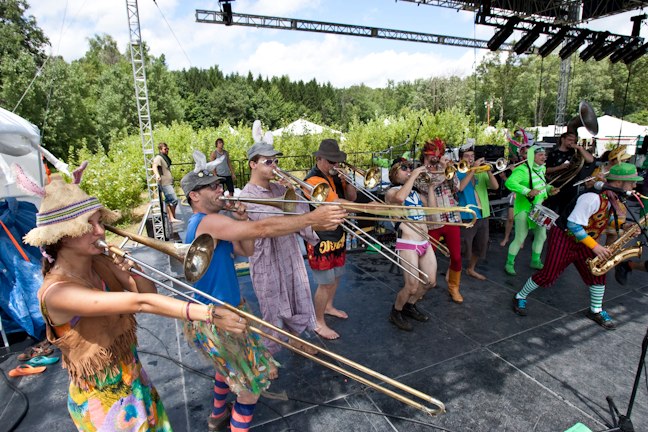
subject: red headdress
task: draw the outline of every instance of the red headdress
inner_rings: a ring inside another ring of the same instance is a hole
[[[445,154],[445,142],[438,137],[436,137],[432,140],[427,140],[423,148],[423,155],[433,155],[439,158]]]

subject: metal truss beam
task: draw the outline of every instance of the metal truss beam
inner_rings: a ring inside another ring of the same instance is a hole
[[[338,34],[383,39],[446,45],[483,49],[487,49],[487,41],[443,35],[432,34],[362,26],[296,19],[233,13],[231,24],[225,21],[225,16],[224,12],[205,10],[195,10],[196,21],[202,23],[244,26],[262,28],[268,28]],[[499,50],[512,51],[512,44],[503,44]]]
[[[142,42],[137,0],[126,0],[129,29],[129,44],[133,74],[138,117],[144,162],[144,170],[146,174],[148,192],[151,209],[154,238],[160,240],[165,240],[164,222],[160,206],[158,187],[152,168],[152,164],[155,150],[151,120],[145,68],[145,59]]]

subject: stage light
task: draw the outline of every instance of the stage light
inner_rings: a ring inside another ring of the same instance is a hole
[[[505,25],[499,29],[487,43],[487,47],[492,51],[497,51],[500,46],[509,38],[515,29],[515,26],[520,22],[520,18],[516,17],[511,17]]]
[[[544,29],[544,24],[537,24],[528,32],[514,45],[513,49],[516,54],[521,54],[527,51],[538,38]]]
[[[585,30],[581,30],[577,36],[563,46],[559,53],[560,58],[564,60],[565,59],[570,57],[573,53],[577,51],[580,46],[583,45],[589,34],[589,31]]]
[[[218,2],[222,4],[223,16],[223,22],[224,22],[226,26],[231,26],[233,22],[233,19],[232,6],[230,2],[235,0],[218,0],[220,1]]]
[[[613,53],[611,54],[609,59],[612,63],[616,63],[632,53],[634,50],[640,43],[639,39],[633,39],[633,40],[621,47]]]
[[[567,28],[561,28],[556,34],[546,41],[544,45],[541,46],[538,50],[538,52],[543,58],[547,56],[557,48],[567,34],[568,30]]]
[[[594,54],[594,58],[596,61],[600,61],[605,58],[617,49],[618,49],[621,44],[624,40],[621,36],[615,40],[603,46]]]
[[[586,61],[590,59],[603,45],[605,41],[609,35],[609,32],[604,32],[602,33],[597,33],[593,40],[591,44],[584,49],[579,55],[581,60]]]
[[[623,58],[623,62],[627,65],[628,65],[637,60],[648,52],[648,43],[645,43],[627,55]]]

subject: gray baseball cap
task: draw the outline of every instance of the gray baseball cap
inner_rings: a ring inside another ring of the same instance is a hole
[[[181,187],[185,195],[188,196],[190,192],[201,186],[205,186],[211,184],[215,182],[222,182],[225,178],[214,175],[213,171],[202,170],[197,173],[192,171],[185,175],[181,180]]]
[[[263,142],[258,142],[260,143],[255,143],[252,147],[248,149],[247,154],[248,160],[251,160],[253,157],[258,155],[267,157],[274,156],[280,156],[284,154],[278,151],[274,148],[272,144],[268,144]]]

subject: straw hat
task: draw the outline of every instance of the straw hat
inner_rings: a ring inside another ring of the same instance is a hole
[[[100,211],[102,215],[102,222],[107,223],[115,222],[119,218],[119,214],[107,209],[94,197],[89,196],[80,188],[76,182],[80,182],[81,174],[75,172],[75,183],[67,183],[61,178],[55,179],[43,189],[23,173],[16,170],[18,185],[28,192],[42,197],[42,202],[36,217],[36,227],[27,233],[23,238],[26,243],[36,247],[40,247],[56,243],[65,236],[76,237],[83,235],[91,231],[93,227],[88,223],[89,219],[95,211]]]

